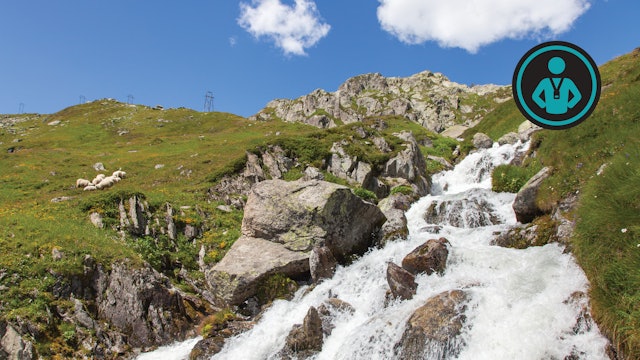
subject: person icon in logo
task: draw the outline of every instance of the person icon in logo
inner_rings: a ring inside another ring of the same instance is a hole
[[[581,100],[582,96],[579,90],[575,84],[570,78],[556,77],[552,76],[541,80],[535,89],[532,95],[533,100],[540,108],[544,108],[548,114],[565,114]],[[547,66],[552,75],[559,75],[563,73],[565,69],[565,61],[560,57],[555,57],[549,59]]]

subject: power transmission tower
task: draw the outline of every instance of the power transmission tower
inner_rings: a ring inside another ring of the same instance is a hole
[[[86,97],[84,95],[80,95],[79,98],[79,104],[84,104],[86,101]]]
[[[127,104],[132,104],[134,99],[134,96],[130,94],[130,95],[127,96]]]
[[[212,92],[208,90],[205,96],[204,110],[205,112],[209,112],[213,111],[214,107],[214,97]]]
[[[19,103],[19,112],[17,113],[22,114],[24,113],[25,104],[23,103]]]

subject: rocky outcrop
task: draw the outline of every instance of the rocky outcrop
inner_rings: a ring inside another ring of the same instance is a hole
[[[552,171],[550,167],[544,167],[523,186],[517,194],[512,206],[514,210],[517,220],[522,223],[527,223],[532,221],[535,217],[544,213],[544,211],[538,207],[536,201],[538,190],[544,180],[550,176]]]
[[[134,348],[146,348],[164,345],[193,336],[194,327],[211,307],[198,299],[183,294],[172,286],[170,280],[147,265],[134,264],[127,261],[114,263],[108,269],[87,255],[84,260],[84,270],[82,274],[69,277],[59,276],[51,293],[58,299],[69,300],[74,305],[70,308],[62,307],[55,309],[60,318],[76,325],[73,341],[82,345],[82,349],[90,352],[97,357],[122,357]]]
[[[271,275],[278,273],[293,278],[309,277],[309,263],[310,251],[316,246],[325,246],[339,263],[344,263],[353,255],[362,253],[375,243],[380,228],[386,219],[378,208],[354,195],[349,188],[335,184],[317,180],[288,182],[280,180],[270,180],[256,184],[249,195],[242,224],[242,237],[236,241],[223,259],[206,273],[206,277],[215,294],[232,305],[237,305],[255,294],[261,282]]]
[[[400,354],[399,358],[408,360],[429,358],[440,359],[447,359],[455,357],[459,353],[460,345],[459,336],[466,318],[464,314],[466,301],[468,297],[463,290],[454,290],[439,294],[427,300],[425,304],[414,312],[407,323],[407,327],[397,347]]]
[[[390,262],[387,268],[387,279],[390,289],[392,298],[396,299],[409,300],[416,294],[417,284],[415,281],[415,276],[401,267],[395,264]]]
[[[323,128],[335,127],[339,123],[351,123],[361,121],[367,117],[391,115],[401,116],[418,123],[435,132],[439,132],[457,123],[473,124],[485,113],[493,109],[498,103],[500,97],[508,97],[509,92],[507,87],[488,85],[470,87],[452,82],[441,74],[425,71],[406,78],[384,77],[378,73],[360,75],[349,79],[339,87],[337,91],[332,93],[320,89],[294,100],[279,99],[269,102],[265,108],[249,119],[264,121],[278,119],[289,122],[300,122]],[[487,104],[479,104],[472,99],[480,95],[495,99]]]
[[[441,238],[437,239],[431,239],[418,247],[408,254],[402,261],[402,267],[414,275],[421,273],[425,273],[429,275],[435,272],[440,274],[444,271],[449,252],[448,247],[450,246],[449,241],[445,238]]]
[[[14,328],[14,327],[6,323],[0,323],[0,358],[10,360],[32,360],[36,358],[36,353],[32,342],[24,339]]]
[[[421,196],[428,194],[431,185],[425,176],[426,172],[426,163],[415,138],[411,133],[406,131],[395,135],[406,141],[404,145],[405,149],[401,151],[394,157],[387,161],[381,176],[387,178],[399,178],[407,180],[414,189],[417,194]]]
[[[378,206],[387,219],[381,230],[381,242],[385,243],[390,240],[393,240],[397,238],[404,238],[408,235],[407,220],[405,213],[408,209],[410,205],[417,197],[403,194],[401,193],[395,193],[384,199],[379,202]]]

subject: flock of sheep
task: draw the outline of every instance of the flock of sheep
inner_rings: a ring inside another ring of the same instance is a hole
[[[84,191],[100,190],[108,188],[112,186],[118,182],[126,176],[126,171],[118,170],[113,172],[112,176],[107,176],[103,174],[99,174],[91,181],[81,178],[76,180],[76,188],[83,188]]]

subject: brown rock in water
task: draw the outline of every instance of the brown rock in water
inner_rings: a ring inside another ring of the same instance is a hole
[[[449,251],[448,252],[449,241],[445,238],[440,238],[438,239],[431,239],[415,249],[406,256],[402,262],[402,267],[413,274],[416,275],[423,272],[430,276],[433,272],[442,273],[445,269]]]
[[[444,292],[428,299],[424,305],[416,310],[408,321],[406,329],[401,340],[397,345],[400,350],[400,358],[406,360],[423,359],[427,350],[432,358],[445,359],[455,357],[459,351],[458,336],[461,332],[464,322],[466,318],[464,314],[465,308],[464,304],[468,298],[466,293],[460,289]]]
[[[295,325],[287,337],[285,346],[280,353],[280,358],[287,359],[294,358],[301,359],[307,358],[322,350],[323,340],[323,334],[322,321],[315,307],[310,307],[305,317],[302,325]]]
[[[539,188],[544,180],[548,178],[552,173],[552,169],[549,167],[544,167],[523,186],[517,194],[512,206],[518,221],[522,223],[527,223],[532,221],[535,217],[544,213],[544,211],[537,206],[536,199]]]
[[[410,299],[415,295],[417,287],[417,283],[415,283],[415,276],[406,270],[393,263],[389,263],[387,270],[387,280],[390,287],[392,296],[395,298],[400,298],[404,300]]]

